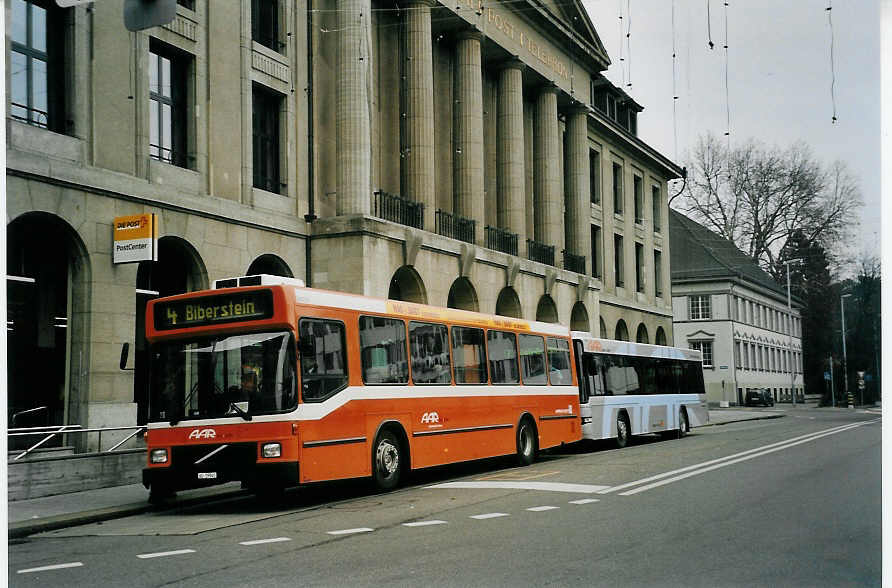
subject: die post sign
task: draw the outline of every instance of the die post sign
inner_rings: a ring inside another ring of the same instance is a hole
[[[145,261],[158,261],[158,228],[156,215],[151,213],[144,214],[116,217],[113,224],[113,264]]]

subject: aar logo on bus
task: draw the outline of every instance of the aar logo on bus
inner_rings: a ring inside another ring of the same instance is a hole
[[[421,418],[421,423],[440,423],[440,418],[437,412],[425,412]]]
[[[191,431],[188,438],[191,439],[212,439],[216,438],[216,433],[214,429],[207,428],[209,429],[195,429]]]

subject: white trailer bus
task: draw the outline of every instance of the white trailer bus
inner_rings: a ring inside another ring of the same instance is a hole
[[[614,438],[619,447],[626,447],[631,436],[652,433],[683,437],[694,427],[708,424],[708,412],[704,384],[701,353],[695,350],[594,338],[583,332],[572,332],[578,375],[583,438],[596,440]]]

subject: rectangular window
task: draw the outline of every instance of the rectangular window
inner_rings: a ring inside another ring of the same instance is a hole
[[[252,92],[253,110],[253,187],[276,193],[282,193],[283,185],[280,181],[280,112],[283,99],[278,93],[265,89],[255,84]]]
[[[573,385],[570,364],[569,344],[567,340],[551,337],[547,337],[547,349],[549,368],[550,381],[551,385]]]
[[[193,10],[194,12],[194,0],[177,0],[177,4],[189,10]]]
[[[181,167],[188,167],[187,148],[187,131],[188,127],[187,108],[187,88],[191,57],[169,46],[152,39],[150,44],[149,65],[149,96],[150,100],[149,117],[150,121],[149,138],[149,156],[154,159]]]
[[[660,232],[662,224],[661,213],[662,210],[661,193],[660,187],[656,186],[652,186],[652,208],[653,228],[654,232]]]
[[[640,292],[644,292],[645,288],[645,272],[646,270],[644,256],[644,248],[643,244],[635,243],[636,274],[636,291]]]
[[[279,41],[278,10],[278,4],[277,0],[252,0],[252,12],[251,16],[252,22],[252,39],[258,43],[279,53],[280,47]]]
[[[600,153],[594,149],[590,149],[589,153],[590,173],[590,199],[592,204],[600,204],[601,200],[600,169]]]
[[[406,329],[404,321],[379,317],[361,316],[359,322],[360,348],[363,380],[366,384],[407,383],[409,370],[408,365],[406,347]]]
[[[543,385],[547,384],[544,340],[542,336],[519,334],[519,347],[522,369],[523,385]]]
[[[12,11],[8,29],[10,33],[9,94],[11,118],[32,125],[62,133],[67,131],[64,94],[65,84],[65,18],[68,11],[57,7],[54,2],[36,2],[24,0],[13,0],[11,4]]]
[[[617,116],[617,107],[615,97],[609,94],[606,95],[607,110],[607,114],[610,119],[616,120]]]
[[[643,211],[644,207],[643,196],[643,179],[637,175],[633,177],[634,205],[634,219],[636,224],[643,224]]]
[[[452,355],[455,384],[484,384],[488,381],[486,365],[486,351],[484,341],[484,333],[482,329],[463,327],[452,327]]]
[[[411,321],[409,328],[409,332],[411,356],[411,367],[412,381],[416,384],[446,384],[451,383],[451,376],[447,329],[445,325]]]
[[[630,108],[628,112],[629,112],[628,119],[628,129],[631,135],[637,135],[637,112]]]
[[[657,250],[654,250],[653,254],[655,290],[655,295],[658,297],[662,297],[663,293],[662,274],[662,258],[661,251]]]
[[[491,378],[493,384],[515,384],[519,382],[519,373],[517,357],[516,337],[513,333],[489,330],[487,334],[488,344],[488,355]]]
[[[591,245],[592,267],[592,273],[593,277],[600,278],[602,277],[603,258],[603,247],[601,229],[599,226],[593,224],[591,226]]]
[[[623,243],[623,237],[615,234],[614,237],[614,263],[615,283],[617,287],[624,287],[624,271],[623,262],[624,258]]]
[[[344,323],[338,321],[315,319],[301,319],[299,323],[299,331],[301,355],[302,395],[305,402],[317,402],[327,399],[347,386],[348,380],[347,360]]]
[[[700,351],[702,355],[703,365],[704,368],[709,368],[713,367],[713,343],[710,341],[692,341],[689,348]]]
[[[702,320],[711,318],[711,301],[709,295],[696,295],[692,296],[689,296],[689,314],[690,320]]]
[[[614,214],[623,214],[623,193],[622,170],[622,166],[616,163],[613,163],[612,168],[613,175],[612,179],[613,193],[613,198]]]

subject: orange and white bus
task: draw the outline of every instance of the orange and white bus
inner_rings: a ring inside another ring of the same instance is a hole
[[[151,358],[147,463],[142,480],[155,500],[178,490],[236,481],[260,491],[325,480],[371,476],[382,490],[395,487],[408,470],[515,453],[522,464],[532,463],[538,451],[581,439],[578,391],[569,329],[558,325],[307,288],[299,280],[263,275],[216,281],[215,289],[158,299],[148,303],[146,324]]]

